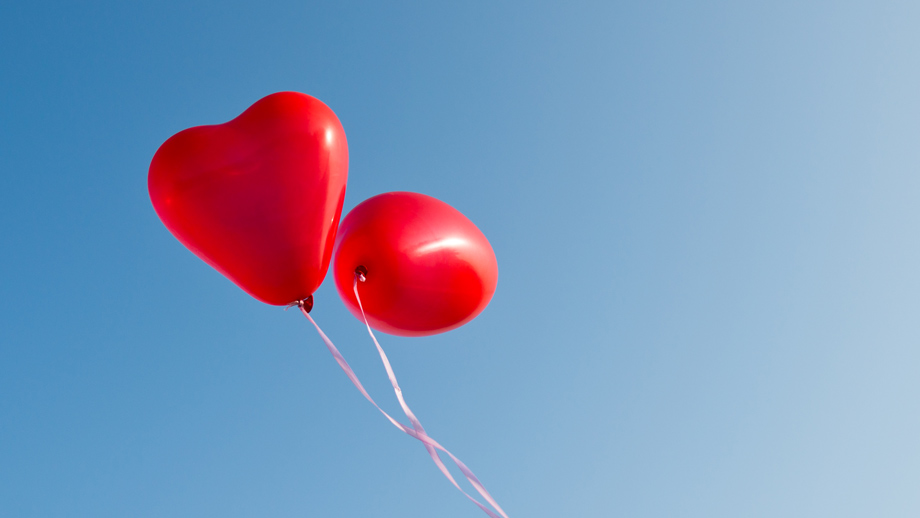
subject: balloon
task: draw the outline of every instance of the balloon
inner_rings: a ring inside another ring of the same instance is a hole
[[[262,98],[233,120],[222,124],[189,128],[172,136],[158,149],[149,167],[148,191],[157,214],[172,234],[186,247],[255,298],[269,304],[282,305],[307,298],[319,287],[327,272],[345,194],[348,164],[347,142],[342,125],[332,110],[319,100],[298,92],[279,92]]]
[[[472,222],[451,206],[430,196],[407,192],[390,192],[373,197],[358,205],[343,219],[336,241],[333,274],[339,294],[350,311],[358,318],[363,318],[353,290],[356,269],[366,278],[358,284],[361,301],[371,327],[390,334],[405,336],[424,336],[448,331],[469,322],[485,308],[494,294],[498,276],[497,261],[488,240]]]

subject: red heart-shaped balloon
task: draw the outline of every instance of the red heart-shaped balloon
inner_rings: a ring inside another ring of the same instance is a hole
[[[379,331],[402,336],[422,336],[444,332],[460,326],[475,318],[491,300],[497,284],[498,270],[496,258],[489,242],[475,224],[448,204],[429,196],[408,192],[390,192],[373,197],[358,205],[344,218],[337,237],[333,274],[339,294],[350,311],[358,318],[363,318],[353,290],[356,268],[366,279],[357,285],[368,323]]]
[[[186,247],[255,298],[270,304],[282,305],[307,298],[319,287],[327,271],[344,199],[348,165],[347,143],[342,125],[332,110],[319,100],[298,92],[281,92],[265,96],[233,120],[222,124],[189,128],[172,136],[157,151],[149,168],[148,187],[155,210],[167,228]]]

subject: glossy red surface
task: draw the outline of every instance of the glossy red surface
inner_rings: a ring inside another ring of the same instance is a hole
[[[157,151],[149,168],[148,189],[156,212],[167,228],[186,247],[255,298],[270,304],[282,305],[311,296],[326,276],[344,199],[348,166],[348,151],[344,129],[333,111],[319,100],[299,92],[281,92],[264,97],[234,119],[223,124],[187,128],[168,139]]]
[[[444,332],[463,325],[478,315],[490,301],[495,291],[498,275],[497,261],[488,240],[472,222],[451,206],[430,196],[406,192],[392,192],[373,197],[356,206],[342,221],[336,243],[333,273],[338,292],[350,311],[360,320],[361,316],[353,291],[354,272],[359,265],[367,268],[366,281],[359,283],[358,289],[370,324],[373,328],[391,334],[405,336],[422,336]]]

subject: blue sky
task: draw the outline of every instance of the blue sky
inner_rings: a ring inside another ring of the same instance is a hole
[[[305,3],[301,2],[3,3],[0,11],[0,515],[23,517],[301,516],[464,517],[483,515],[441,477],[420,446],[391,427],[350,385],[303,317],[253,300],[182,247],[158,221],[146,193],[147,166],[160,143],[186,126],[225,122],[267,93],[293,89],[321,98],[339,115],[349,139],[350,168],[345,210],[382,191],[409,190],[436,196],[461,210],[483,230],[497,253],[500,275],[496,296],[481,317],[456,331],[430,338],[381,337],[410,403],[430,433],[472,467],[511,516],[904,517],[920,515],[920,173],[920,5],[915,2],[660,2]],[[399,412],[372,345],[327,281],[317,293],[314,314],[384,408]]]

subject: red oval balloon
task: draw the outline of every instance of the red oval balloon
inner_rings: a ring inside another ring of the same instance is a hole
[[[189,128],[172,136],[157,151],[149,168],[148,187],[155,211],[168,229],[186,247],[255,298],[270,304],[282,305],[309,297],[320,285],[327,271],[344,199],[348,165],[347,141],[341,124],[329,106],[310,96],[295,92],[281,92],[265,96],[233,120],[222,124]]]
[[[363,266],[366,270],[366,282],[359,282],[358,289],[368,321],[373,328],[391,334],[405,336],[422,336],[444,332],[463,325],[478,315],[490,301],[494,293],[498,276],[497,261],[488,240],[472,222],[451,206],[430,196],[407,192],[391,192],[372,197],[355,207],[343,220],[337,237],[333,273],[338,292],[348,308],[360,320],[361,313],[353,292],[353,285],[356,267]]]

